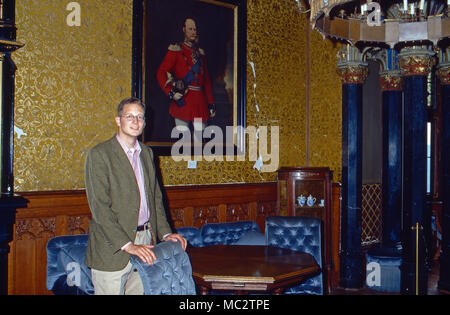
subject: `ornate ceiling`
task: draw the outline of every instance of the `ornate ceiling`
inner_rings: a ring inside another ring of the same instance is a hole
[[[384,43],[392,48],[399,43],[426,44],[437,45],[439,41],[450,36],[450,20],[448,16],[448,8],[447,1],[441,0],[401,0],[393,1],[317,0],[310,0],[310,19],[314,29],[320,32],[323,36],[345,41],[350,44],[364,43],[370,45]],[[379,9],[379,18],[377,24],[371,23],[375,10],[366,8],[373,1]]]

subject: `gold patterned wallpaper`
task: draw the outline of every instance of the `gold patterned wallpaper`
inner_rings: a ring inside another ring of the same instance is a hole
[[[81,7],[81,26],[68,26],[65,18],[72,12],[65,9],[70,1],[50,0],[16,0],[16,14],[17,40],[26,44],[12,56],[18,68],[16,75],[15,112],[15,126],[23,131],[26,135],[15,134],[14,145],[15,191],[66,190],[84,188],[84,162],[86,151],[95,144],[112,136],[115,129],[114,120],[114,112],[117,102],[131,93],[131,36],[132,8],[130,0],[77,0]]]
[[[15,133],[14,171],[16,191],[67,190],[84,188],[83,168],[86,151],[95,144],[109,138],[116,131],[113,119],[116,103],[131,93],[131,34],[132,0],[78,0],[82,10],[81,26],[67,27],[66,18],[69,13],[65,7],[68,2],[51,0],[16,1],[17,39],[26,45],[12,55],[18,68],[16,81],[15,125],[20,133]],[[336,72],[336,55],[338,47],[311,30],[307,15],[301,12],[296,0],[247,0],[247,126],[280,126],[279,166],[329,166],[335,172],[334,181],[340,180],[341,85]],[[197,170],[187,169],[187,161],[175,162],[169,157],[161,157],[160,162],[164,185],[202,184],[276,181],[276,172],[263,173],[253,168],[254,161],[198,162]]]
[[[309,166],[328,166],[333,172],[333,181],[341,181],[341,157],[342,97],[342,87],[340,78],[336,71],[336,56],[340,48],[340,44],[335,44],[329,40],[323,40],[321,35],[315,31],[311,31],[310,52],[311,59],[310,66],[310,94],[309,101],[310,105],[309,152]]]

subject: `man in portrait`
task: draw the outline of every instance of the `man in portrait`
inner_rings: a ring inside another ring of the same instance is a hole
[[[157,71],[157,80],[160,87],[170,100],[169,113],[174,119],[176,127],[181,129],[193,127],[195,131],[202,131],[206,126],[207,120],[214,117],[216,113],[210,77],[208,70],[205,53],[198,45],[199,39],[196,21],[190,17],[185,19],[182,29],[185,41],[169,45],[168,50],[164,58]]]

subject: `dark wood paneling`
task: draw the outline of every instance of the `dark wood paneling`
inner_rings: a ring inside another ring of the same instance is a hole
[[[332,288],[336,288],[339,284],[340,274],[340,256],[339,258],[340,251],[341,217],[340,199],[341,195],[341,188],[339,184],[333,182],[332,187],[332,198],[331,221],[331,247],[332,245],[331,254],[331,258],[333,266],[332,271]]]

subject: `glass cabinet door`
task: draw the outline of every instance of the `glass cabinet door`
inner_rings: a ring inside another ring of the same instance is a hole
[[[316,180],[294,179],[294,187],[293,189],[295,198],[294,199],[294,216],[311,216],[318,217],[325,221],[325,201],[324,180]]]

